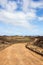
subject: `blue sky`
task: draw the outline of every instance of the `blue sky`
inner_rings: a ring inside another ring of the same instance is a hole
[[[0,0],[0,35],[43,35],[43,0]]]

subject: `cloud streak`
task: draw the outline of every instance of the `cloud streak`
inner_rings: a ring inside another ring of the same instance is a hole
[[[35,15],[33,14],[33,18],[31,14],[33,13],[30,13],[25,14],[22,12],[18,12],[12,13],[4,10],[0,12],[1,17],[0,15],[0,21],[4,21],[3,22],[12,24],[18,26],[22,26],[29,29],[33,28],[34,26],[31,25],[29,21],[30,21],[30,19],[31,17],[31,19],[34,18]],[[28,17],[30,17],[29,20]],[[29,14],[29,15],[28,16],[28,14]]]
[[[41,0],[36,2],[36,1],[33,1],[33,0],[22,0],[21,2],[20,0],[17,1],[17,0],[16,1],[11,1],[9,0],[9,1],[8,0],[0,0],[0,4],[3,8],[0,8],[0,21],[4,22],[4,23],[6,23],[6,24],[12,24],[13,26],[19,26],[28,29],[29,31],[32,31],[35,32],[39,30],[37,29],[37,25],[32,24],[36,20],[36,21],[43,21],[43,16],[40,17],[40,16],[38,16],[38,14],[36,12],[38,11],[40,13],[40,11],[37,10],[39,8],[39,10],[40,10],[41,7],[43,9],[43,1]],[[22,11],[20,11],[20,7]],[[18,11],[17,8],[19,8]],[[18,6],[21,5],[21,6]],[[4,8],[4,9],[3,8]],[[17,10],[17,11],[16,10]],[[37,20],[38,19],[38,20]],[[32,22],[32,23],[31,23]]]

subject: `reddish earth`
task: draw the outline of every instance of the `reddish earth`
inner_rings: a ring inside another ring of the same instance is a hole
[[[13,44],[13,45],[8,47],[5,49],[1,51],[0,52],[0,65],[43,65],[43,57],[39,55],[34,52],[31,51],[26,48],[25,49],[25,44],[21,43],[17,43],[19,44]]]

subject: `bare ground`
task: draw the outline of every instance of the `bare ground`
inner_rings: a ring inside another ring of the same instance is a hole
[[[19,44],[14,44],[8,47],[1,51],[0,52],[0,65],[43,65],[43,57],[25,48],[25,44],[21,43],[17,43]]]

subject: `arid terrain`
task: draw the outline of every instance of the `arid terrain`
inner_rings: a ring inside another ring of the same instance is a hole
[[[27,45],[27,43],[29,43],[30,42],[30,39],[29,39],[30,37],[26,37],[26,38],[23,37],[23,38],[21,37],[21,38],[19,37],[20,38],[16,37],[16,39],[13,37],[13,38],[10,37],[0,37],[0,65],[43,65],[43,56],[40,55],[40,54],[35,53],[35,52],[31,51],[30,49],[28,49],[25,47]],[[18,39],[21,41],[18,41]],[[38,46],[36,45],[38,49]],[[12,41],[12,39],[14,40]],[[43,50],[43,47],[42,50]],[[6,38],[8,38],[6,39]],[[15,42],[15,41],[17,41]],[[22,42],[21,42],[22,41]],[[18,42],[18,43],[17,42]],[[40,45],[39,46],[40,46]],[[40,47],[39,47],[40,48]]]
[[[43,56],[43,37],[35,37],[37,38],[33,38],[35,39],[31,41],[26,44],[26,48],[27,48]]]
[[[0,52],[0,65],[43,65],[43,60],[42,56],[39,55],[25,48],[25,42],[24,44],[20,43],[16,44],[11,45],[13,46],[8,47]]]

